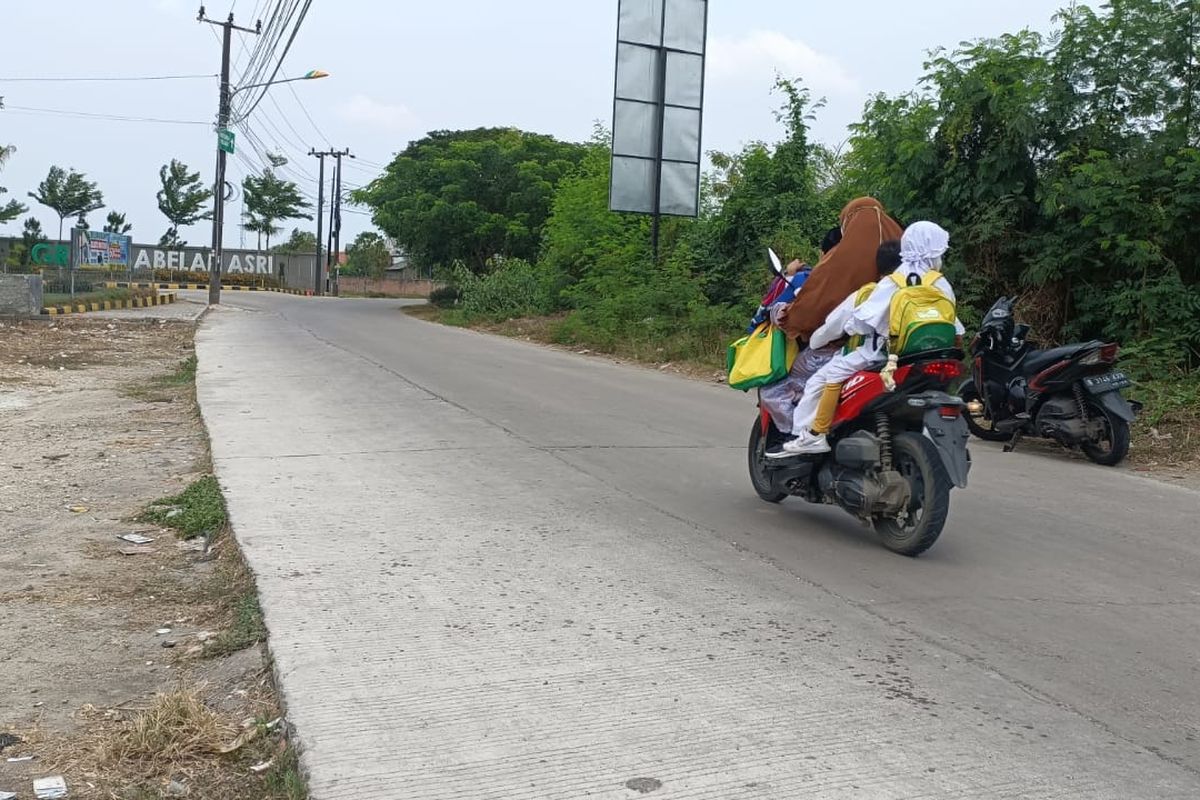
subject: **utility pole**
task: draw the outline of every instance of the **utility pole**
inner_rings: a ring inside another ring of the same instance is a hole
[[[349,153],[349,149],[320,151],[311,148],[309,155],[320,159],[317,213],[317,265],[314,283],[314,293],[319,295],[324,293],[324,281],[332,274],[331,261],[336,258],[334,248],[340,244],[340,190],[341,158]],[[332,157],[337,159],[333,191],[331,196],[328,240],[324,243],[325,261],[321,261],[323,226],[324,192],[324,157]],[[339,238],[335,246],[335,229]]]
[[[335,154],[337,160],[336,169],[334,201],[335,219],[333,228],[335,260],[334,267],[333,292],[336,297],[339,293],[340,267],[340,241],[341,219],[342,185],[342,156],[356,157],[347,149],[342,152]]]
[[[203,4],[199,9],[198,21],[223,28],[221,78],[217,127],[218,141],[214,188],[213,224],[209,287],[209,305],[215,305],[220,303],[220,285],[223,260],[223,220],[226,180],[226,155],[233,150],[233,140],[227,129],[229,124],[231,100],[230,80],[231,42],[232,31],[236,30],[257,35],[261,33],[261,20],[257,21],[255,29],[240,27],[234,24],[234,17],[231,12],[224,23],[207,18]]]
[[[322,287],[322,262],[321,257],[324,249],[322,243],[323,228],[324,182],[324,159],[331,153],[327,151],[316,151],[311,147],[308,155],[319,158],[318,194],[316,219],[317,223],[316,241],[317,245],[317,251],[314,263],[314,278],[313,289],[315,295],[320,295]]]

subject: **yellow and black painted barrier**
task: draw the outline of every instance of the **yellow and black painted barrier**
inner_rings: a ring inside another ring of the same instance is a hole
[[[210,286],[206,283],[184,283],[130,282],[106,282],[102,284],[105,288],[125,288],[175,290],[207,290]],[[301,296],[311,295],[311,291],[270,287],[231,285],[222,284],[221,291],[242,291],[283,293]]]
[[[101,311],[148,307],[168,304],[176,302],[176,296],[173,292],[146,297],[136,297],[125,300],[115,300],[79,302],[42,308],[41,315],[54,316]]]

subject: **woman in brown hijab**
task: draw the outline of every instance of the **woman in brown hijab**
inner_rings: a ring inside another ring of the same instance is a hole
[[[842,236],[840,243],[821,258],[795,300],[777,315],[778,325],[791,336],[805,343],[814,331],[822,325],[829,313],[849,295],[867,283],[877,279],[876,256],[879,247],[884,241],[899,240],[904,232],[897,222],[887,215],[879,201],[865,197],[852,200],[842,211],[840,217]]]

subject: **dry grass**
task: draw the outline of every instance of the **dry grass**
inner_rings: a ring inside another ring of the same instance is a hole
[[[216,800],[305,800],[307,794],[295,751],[289,744],[287,723],[280,721],[274,686],[266,669],[258,686],[236,709],[217,710],[213,701],[225,690],[181,679],[175,686],[152,697],[142,707],[130,708],[130,704],[104,710],[86,705],[76,716],[85,729],[78,735],[50,734],[36,728],[16,731],[25,742],[7,752],[37,752],[38,773],[67,774],[71,797],[91,800],[156,800],[167,795],[167,786],[174,781],[184,788],[185,796]]]
[[[156,695],[148,708],[140,712],[110,739],[102,743],[100,753],[102,764],[115,768],[121,765],[136,764],[150,774],[163,774],[190,761],[208,758],[218,753],[237,734],[229,722],[207,706],[202,699],[203,688],[180,685],[173,690]]]

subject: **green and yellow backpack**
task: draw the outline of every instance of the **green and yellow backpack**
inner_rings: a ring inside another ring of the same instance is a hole
[[[957,336],[955,303],[933,285],[943,276],[939,271],[929,270],[917,281],[914,273],[907,277],[894,273],[889,277],[899,285],[891,300],[889,316],[889,353],[902,357],[913,353],[954,348]]]

